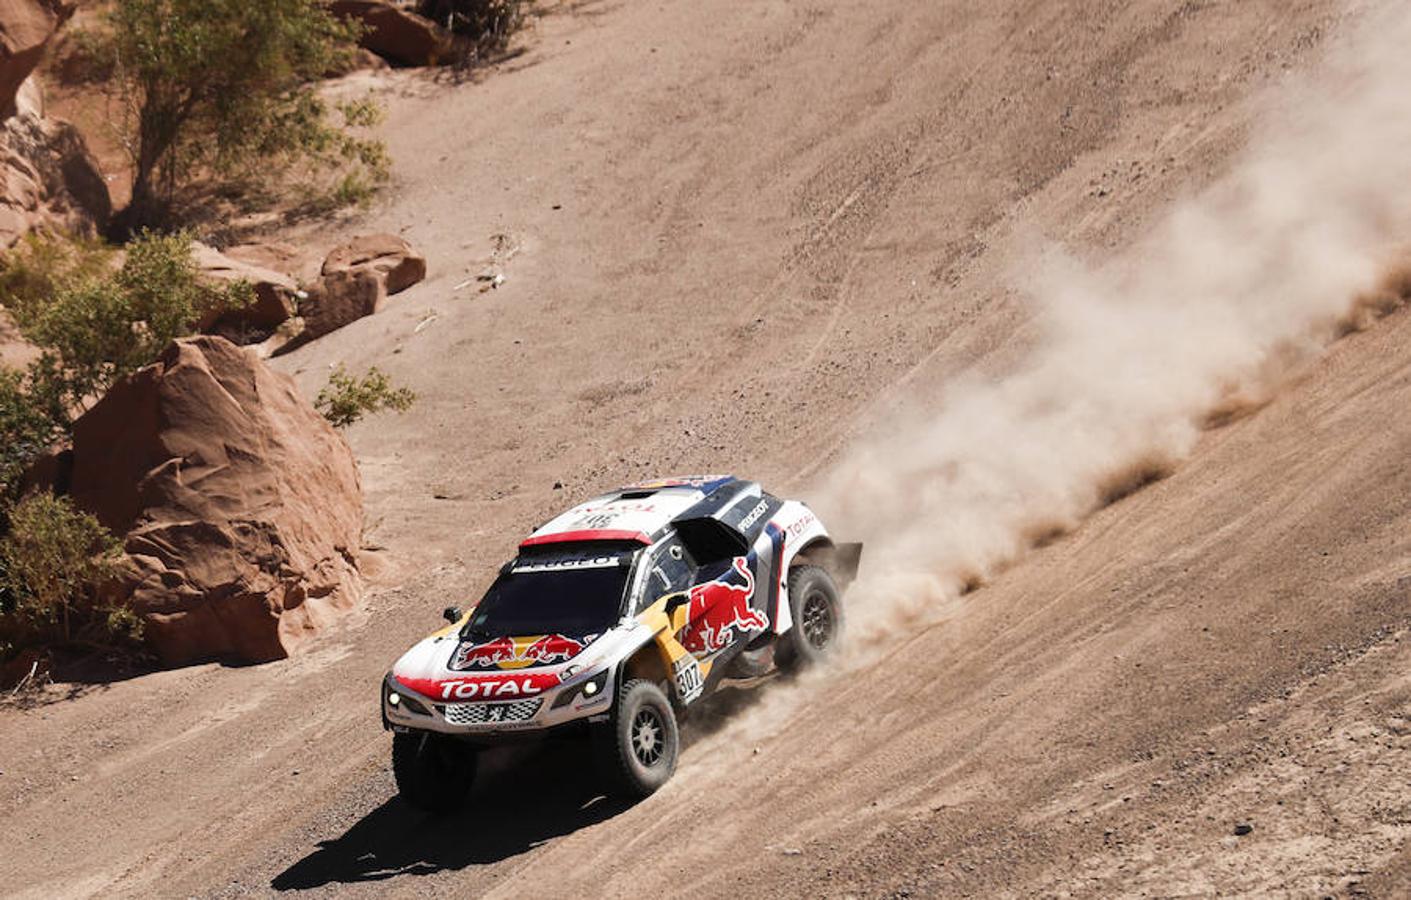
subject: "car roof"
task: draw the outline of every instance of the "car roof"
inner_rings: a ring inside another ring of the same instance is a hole
[[[584,502],[555,517],[537,529],[519,545],[522,549],[560,543],[574,543],[592,541],[626,541],[648,544],[675,518],[718,489],[738,480],[730,476],[711,475],[664,479],[628,486]]]

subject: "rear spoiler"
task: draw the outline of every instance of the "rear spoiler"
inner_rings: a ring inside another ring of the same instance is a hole
[[[765,494],[755,482],[732,481],[716,489],[673,519],[671,524],[697,562],[702,564],[747,554],[755,539],[782,504],[778,499]]]

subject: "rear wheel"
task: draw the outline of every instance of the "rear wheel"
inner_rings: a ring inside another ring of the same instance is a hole
[[[473,783],[477,767],[477,754],[472,748],[452,738],[429,732],[409,732],[393,734],[393,772],[400,795],[410,805],[430,812],[450,812],[463,804]]]
[[[653,793],[668,781],[674,772],[679,752],[679,730],[674,710],[668,697],[658,685],[646,679],[634,679],[623,684],[609,722],[595,737],[598,760],[609,787],[613,792],[632,799],[641,799]]]
[[[793,672],[824,661],[836,652],[842,637],[844,619],[839,594],[832,578],[826,570],[818,566],[802,565],[791,569],[788,579],[788,592],[793,625],[779,640],[775,655],[776,664],[785,672]]]

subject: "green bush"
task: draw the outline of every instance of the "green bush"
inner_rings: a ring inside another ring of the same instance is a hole
[[[253,287],[241,281],[218,287],[203,281],[192,254],[191,238],[184,233],[161,235],[143,232],[127,246],[125,260],[115,272],[107,261],[112,253],[77,243],[75,249],[59,250],[51,243],[37,242],[29,254],[10,264],[0,276],[0,301],[10,308],[24,336],[46,352],[28,373],[28,390],[59,428],[66,429],[74,417],[110,388],[119,379],[152,362],[173,339],[190,334],[203,314],[214,309],[239,308],[254,302]]]
[[[128,645],[141,637],[141,621],[129,608],[102,603],[98,590],[103,581],[112,576],[119,547],[113,536],[95,518],[75,509],[69,501],[43,492],[24,498],[9,511],[9,530],[0,541],[0,657],[7,656],[17,647],[78,645],[104,647]]]
[[[255,301],[253,289],[241,281],[218,287],[205,284],[193,259],[189,236],[142,234],[128,246],[122,265],[114,269],[115,252],[97,243],[38,237],[23,243],[0,272],[0,302],[10,310],[23,335],[43,352],[24,372],[0,368],[0,503],[17,498],[21,474],[39,456],[64,439],[75,418],[121,378],[154,360],[173,339],[192,333],[200,317],[209,310],[238,308]]]
[[[25,374],[12,369],[0,368],[0,509],[16,497],[21,478],[33,461],[59,441],[64,433],[44,407],[44,402],[38,398]],[[4,518],[0,514],[0,533],[4,532]]]
[[[410,409],[417,396],[408,388],[393,388],[389,377],[377,368],[372,368],[361,378],[349,375],[341,363],[330,376],[329,382],[320,392],[315,401],[315,408],[338,429],[348,427],[367,415],[387,409],[403,412]]]
[[[56,293],[88,280],[98,280],[112,273],[116,251],[98,239],[33,232],[27,235],[6,253],[3,270],[0,270],[0,301],[18,320],[33,319]]]
[[[361,171],[371,182],[386,180],[387,160],[381,143],[357,137],[346,129],[366,122],[342,107],[332,107],[315,92],[314,81],[350,60],[361,27],[340,19],[318,0],[117,0],[107,18],[110,52],[126,118],[121,124],[134,166],[132,201],[119,224],[128,229],[165,224],[176,192],[200,176],[249,177],[268,183],[271,176],[296,166]],[[342,112],[342,122],[335,122],[332,112]]]

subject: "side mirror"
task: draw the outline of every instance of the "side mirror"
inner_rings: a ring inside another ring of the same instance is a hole
[[[462,618],[463,614],[459,607],[452,606],[445,608],[442,615],[446,621],[453,624],[457,622]]]

